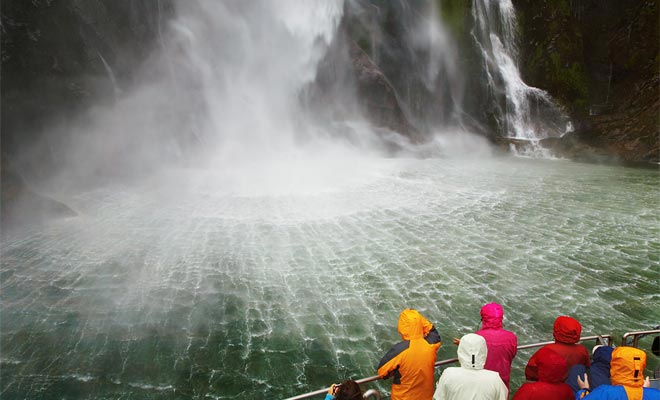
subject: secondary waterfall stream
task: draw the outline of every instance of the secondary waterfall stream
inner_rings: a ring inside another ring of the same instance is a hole
[[[518,68],[517,31],[517,25],[514,6],[510,0],[474,0],[472,11],[475,24],[473,35],[479,46],[484,62],[484,69],[492,95],[496,100],[502,93],[504,98],[499,108],[499,121],[505,136],[516,139],[534,140],[560,136],[572,130],[571,122],[567,116],[546,91],[527,85],[522,79]]]

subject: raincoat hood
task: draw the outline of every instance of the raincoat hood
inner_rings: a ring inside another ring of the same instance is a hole
[[[646,366],[646,355],[644,351],[636,348],[622,346],[613,350],[610,370],[611,376],[611,385],[621,385],[633,387],[643,387],[644,379],[643,373]]]
[[[485,339],[481,336],[476,334],[465,334],[460,340],[457,353],[458,358],[462,368],[477,370],[483,369],[486,361],[487,353],[487,348]]]
[[[400,333],[403,340],[409,340],[423,338],[428,334],[433,327],[434,326],[416,310],[410,309],[406,309],[401,312],[398,323],[398,332]]]
[[[595,364],[597,363],[610,364],[612,359],[612,355],[614,348],[609,346],[601,345],[596,347],[593,353],[593,363]]]
[[[551,383],[561,383],[565,381],[567,377],[568,371],[567,363],[563,357],[552,349],[544,347],[540,349],[537,353],[538,377],[539,381]]]
[[[488,303],[482,307],[480,312],[482,321],[482,329],[497,329],[502,328],[503,324],[502,323],[504,313],[501,305],[497,303]]]
[[[556,342],[564,343],[569,344],[574,344],[578,342],[580,338],[582,328],[580,323],[576,319],[566,316],[560,316],[555,320],[553,330],[553,335]]]

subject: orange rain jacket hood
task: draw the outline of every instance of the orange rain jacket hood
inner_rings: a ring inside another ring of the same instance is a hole
[[[623,385],[629,400],[641,400],[643,393],[644,376],[643,375],[646,364],[646,356],[645,352],[639,349],[631,347],[617,347],[612,353],[612,359],[610,365],[611,385]]]
[[[393,378],[391,394],[391,400],[430,400],[434,392],[434,367],[438,349],[441,345],[441,339],[434,326],[416,310],[406,309],[400,313],[398,324],[398,331],[401,335],[403,341],[391,348],[378,365],[378,374],[384,379],[391,377]]]

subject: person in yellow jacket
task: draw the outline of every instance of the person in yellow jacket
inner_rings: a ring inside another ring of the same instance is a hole
[[[406,309],[400,313],[398,324],[398,330],[403,340],[391,348],[380,361],[378,365],[378,374],[382,379],[392,378],[391,400],[431,400],[434,393],[434,367],[438,349],[441,345],[441,338],[434,326],[416,310]]]

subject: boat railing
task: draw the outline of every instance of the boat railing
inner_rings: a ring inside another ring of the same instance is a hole
[[[596,340],[598,344],[613,346],[611,335],[596,335],[594,336],[580,337],[580,342],[592,340]],[[286,400],[298,400],[310,398],[325,394],[329,390],[329,386],[325,388],[285,399]],[[545,346],[543,345],[554,343],[554,341],[547,341],[545,342],[541,342],[518,346],[518,350],[540,347]],[[452,358],[438,361],[434,365],[436,369],[441,366],[458,362],[458,358]],[[360,385],[371,382],[376,381],[381,379],[379,375],[369,377],[360,379],[355,381]],[[368,392],[371,397],[375,396],[376,400],[381,398],[380,392],[370,389],[364,395],[365,400]]]
[[[642,331],[626,332],[622,337],[621,344],[627,346],[638,347],[639,339],[647,335],[660,334],[660,328],[657,329]]]

